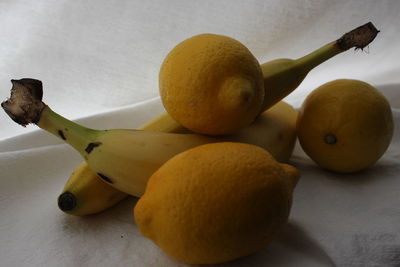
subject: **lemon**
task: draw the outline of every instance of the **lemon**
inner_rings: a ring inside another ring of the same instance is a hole
[[[264,96],[263,77],[260,64],[248,49],[238,41],[226,36],[214,34],[200,34],[185,40],[172,49],[165,58],[160,69],[159,78],[159,89],[162,102],[166,110],[174,119],[187,128],[195,132],[210,135],[220,135],[233,133],[237,130],[251,123],[260,112]]]
[[[230,142],[221,142],[202,145],[183,152],[172,158],[151,176],[144,194],[137,203],[134,209],[134,216],[141,233],[152,240],[168,254],[175,259],[192,264],[213,264],[227,261],[259,251],[274,238],[288,219],[292,198],[292,193],[299,176],[297,169],[290,165],[278,163],[266,150],[254,145]]]
[[[309,157],[322,167],[336,172],[347,173],[359,171],[375,163],[384,153],[390,144],[393,133],[393,119],[390,105],[384,96],[375,88],[367,83],[357,80],[341,79],[326,83],[309,94],[303,103],[298,118],[297,127],[299,140],[303,149]]]

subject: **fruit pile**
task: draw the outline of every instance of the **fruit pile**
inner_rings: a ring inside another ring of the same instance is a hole
[[[362,81],[342,79],[327,83],[316,89],[307,97],[299,111],[281,100],[296,89],[311,70],[328,59],[351,48],[362,49],[374,40],[378,32],[371,22],[346,33],[340,38],[299,59],[277,59],[261,65],[244,45],[230,37],[213,34],[201,34],[185,40],[172,49],[161,66],[159,78],[161,100],[167,112],[136,130],[130,129],[97,130],[84,127],[59,115],[42,101],[42,83],[38,80],[26,78],[12,81],[11,97],[2,103],[3,110],[16,122],[24,126],[31,122],[62,139],[80,153],[85,161],[74,170],[58,199],[60,209],[69,214],[81,216],[100,212],[114,205],[128,195],[140,197],[134,209],[135,221],[142,234],[150,239],[172,257],[187,263],[208,264],[225,262],[259,251],[274,239],[287,222],[290,214],[293,192],[300,175],[296,168],[288,164],[297,138],[304,150],[315,163],[328,170],[343,173],[356,172],[371,166],[383,155],[391,141],[393,130],[393,118],[388,101],[372,86]]]

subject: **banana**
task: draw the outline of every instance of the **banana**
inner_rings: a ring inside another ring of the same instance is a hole
[[[96,173],[90,169],[86,162],[84,161],[74,169],[66,183],[58,199],[58,205],[61,210],[71,215],[82,216],[97,213],[106,209],[116,204],[128,196],[128,194],[122,192],[102,181]],[[171,132],[178,133],[187,133],[189,131],[174,120],[166,112],[140,127],[138,129],[150,131]]]
[[[128,196],[128,195],[110,186],[99,179],[96,173],[91,170],[85,162],[83,162],[75,168],[64,187],[62,194],[58,198],[58,207],[63,211],[71,215],[82,216],[97,213],[106,209],[116,204]]]
[[[375,39],[379,31],[375,27],[371,22],[369,22],[345,34],[337,40],[329,43],[314,51],[309,54],[295,60],[291,59],[283,58],[270,61],[261,65],[264,81],[265,95],[262,107],[262,110],[266,110],[285,97],[298,87],[312,69],[329,59],[351,48],[362,49]]]
[[[63,117],[52,110],[42,100],[42,82],[32,79],[12,80],[11,97],[2,103],[3,108],[12,120],[23,126],[32,123],[62,139],[80,153],[92,170],[103,180],[118,190],[139,197],[143,194],[147,181],[153,172],[159,168],[163,163],[173,156],[190,148],[206,143],[226,141],[238,141],[257,145],[266,149],[280,161],[287,160],[293,149],[296,138],[295,129],[295,124],[297,113],[293,108],[284,103],[260,115],[256,122],[232,136],[214,137],[192,134],[163,133],[159,132],[121,129],[105,130],[97,130],[84,127]],[[277,111],[280,107],[284,111]]]

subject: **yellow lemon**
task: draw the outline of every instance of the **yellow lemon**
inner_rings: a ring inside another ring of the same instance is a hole
[[[286,164],[278,163],[266,150],[254,145],[230,142],[222,142],[203,145],[191,149],[181,153],[167,161],[162,167],[151,176],[144,194],[134,208],[134,216],[141,233],[152,240],[168,254],[174,258],[189,264],[209,264],[225,262],[260,250],[274,238],[288,219],[292,198],[292,193],[299,177],[299,173],[296,168]]]
[[[330,170],[343,173],[355,172],[366,168],[376,162],[384,153],[390,144],[393,133],[393,119],[390,105],[386,99],[376,88],[362,81],[346,79],[341,79],[326,83],[310,93],[304,102],[299,113],[297,125],[299,142],[307,155],[319,165]]]
[[[226,36],[214,34],[200,34],[185,40],[172,49],[166,57],[162,64],[159,75],[159,89],[163,105],[171,116],[181,124],[192,131],[204,134],[215,135],[229,134],[251,123],[260,112],[264,96],[263,77],[260,64],[248,49],[238,41]]]

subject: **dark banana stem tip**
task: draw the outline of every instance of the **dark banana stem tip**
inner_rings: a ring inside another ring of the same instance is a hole
[[[370,22],[358,27],[355,29],[345,34],[339,39],[336,41],[337,45],[340,49],[344,51],[354,47],[357,49],[361,49],[361,50],[371,43],[375,38],[380,31]]]
[[[75,195],[67,191],[63,193],[58,197],[58,204],[59,208],[63,211],[70,211],[74,209],[77,205],[77,203]]]
[[[36,123],[40,120],[40,116],[43,109],[45,105],[42,101],[43,91],[42,82],[35,79],[25,78],[18,80],[11,80],[13,86],[12,87],[9,99],[1,103],[2,108],[3,108],[10,118],[20,125],[25,126],[30,123]]]

